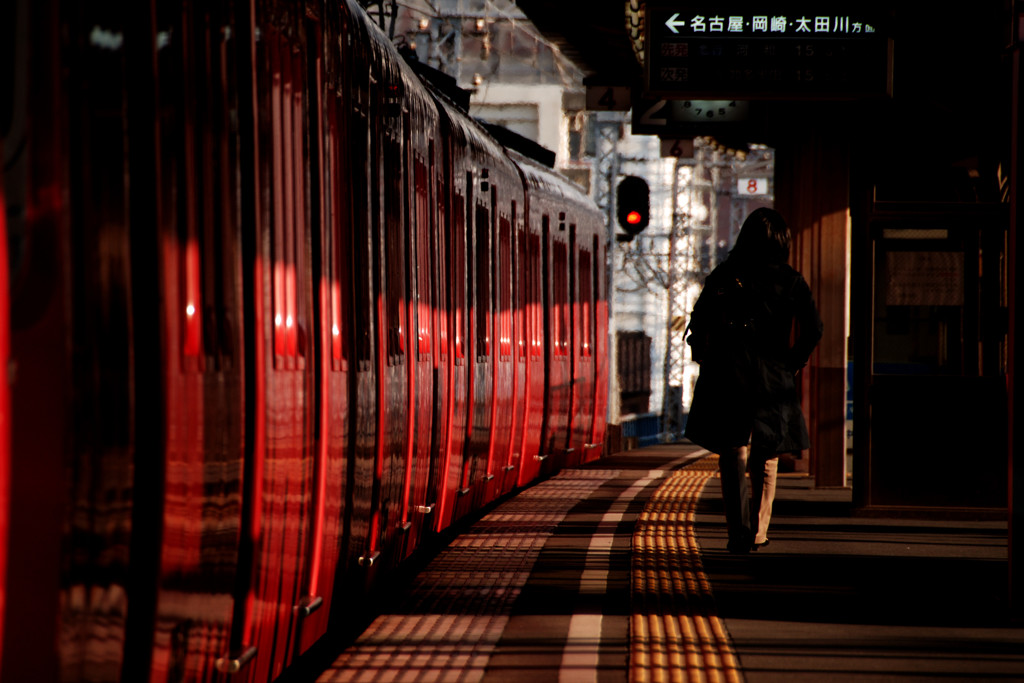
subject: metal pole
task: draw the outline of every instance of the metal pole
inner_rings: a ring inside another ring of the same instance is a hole
[[[614,300],[615,296],[614,275],[616,254],[615,205],[615,184],[619,174],[619,164],[618,143],[620,136],[622,121],[621,115],[611,112],[598,112],[596,125],[598,133],[597,166],[595,189],[595,202],[604,210],[607,230],[606,267],[606,285],[608,312],[609,384],[608,395],[608,413],[607,420],[609,424],[619,424],[621,409],[617,362],[616,325]]]

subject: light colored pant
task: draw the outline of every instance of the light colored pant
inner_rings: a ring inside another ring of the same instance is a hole
[[[760,544],[765,542],[772,513],[772,509],[775,493],[779,458],[774,454],[769,458],[758,458],[756,451],[748,466],[751,482],[751,517],[756,520],[757,525],[754,529],[754,544]]]
[[[744,539],[752,538],[755,544],[764,543],[767,539],[776,487],[778,460],[777,454],[760,452],[756,447],[751,455],[751,446],[744,446],[721,453],[719,459],[723,500],[730,541],[740,542]],[[749,491],[746,474],[749,468],[750,478]]]

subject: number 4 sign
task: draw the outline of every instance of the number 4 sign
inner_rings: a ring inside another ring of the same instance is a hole
[[[587,86],[586,93],[586,109],[590,111],[629,111],[631,107],[631,91],[630,87],[614,86]]]
[[[766,195],[768,192],[768,178],[739,178],[737,182],[738,195]]]

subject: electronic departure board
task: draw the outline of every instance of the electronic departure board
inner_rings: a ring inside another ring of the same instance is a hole
[[[846,99],[889,96],[892,88],[892,41],[885,13],[820,2],[774,9],[771,2],[755,10],[732,8],[729,3],[687,4],[657,0],[647,2],[644,33],[646,86],[647,96],[684,99]]]

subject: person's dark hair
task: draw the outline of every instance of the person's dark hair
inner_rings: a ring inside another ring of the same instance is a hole
[[[744,222],[734,245],[730,252],[730,258],[773,263],[785,263],[789,257],[791,234],[785,220],[778,211],[763,207],[753,211]]]

